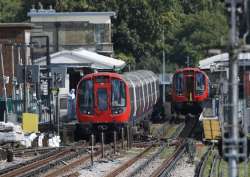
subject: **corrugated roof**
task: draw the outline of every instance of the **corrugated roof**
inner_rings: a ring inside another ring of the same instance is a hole
[[[229,55],[228,53],[224,53],[222,54],[221,54],[210,57],[204,59],[199,61],[199,67],[202,69],[211,69],[209,68],[213,65],[214,67],[219,66],[228,66]],[[246,65],[244,66],[250,66],[250,53],[239,53],[238,58],[238,62],[240,66]]]
[[[82,48],[78,48],[80,49],[70,50],[66,50],[55,53],[50,55],[51,57],[51,64],[91,64],[92,69],[93,68],[100,69],[111,69],[120,70],[126,66],[126,64],[124,61],[113,58],[98,54],[94,52],[89,51]],[[46,57],[42,57],[34,61],[35,64],[41,65],[45,65],[46,63]]]
[[[216,65],[214,64],[220,61],[227,61],[229,57],[228,53],[224,53],[222,54],[221,54],[210,57],[204,59],[199,61],[199,67],[202,69],[210,69],[211,64],[212,65]]]
[[[28,16],[32,17],[37,16],[115,16],[116,14],[116,13],[112,11],[106,12],[57,12],[53,10],[48,10],[44,9],[42,10],[30,10],[32,11],[28,12]]]
[[[30,23],[0,23],[0,28],[28,28],[29,29],[34,27],[34,24]]]

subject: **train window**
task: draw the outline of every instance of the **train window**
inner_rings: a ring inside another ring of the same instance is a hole
[[[116,79],[114,79],[111,81],[112,85],[112,107],[119,107],[123,106],[122,107],[126,106],[126,100],[125,87],[125,83],[123,81]]]
[[[100,88],[100,90],[99,88],[97,92],[98,98],[98,109],[101,111],[106,111],[108,108],[108,102],[107,89]]]
[[[205,88],[205,79],[204,74],[200,73],[197,73],[196,76],[196,94],[202,94],[204,92]]]
[[[79,102],[80,112],[86,114],[93,114],[93,110],[92,112],[93,106],[93,81],[91,80],[83,80],[80,86],[78,87],[80,88],[79,93]]]
[[[184,87],[183,78],[183,74],[181,73],[179,73],[175,75],[175,84],[176,94],[182,94],[183,92],[183,88],[184,90],[183,85]]]
[[[95,78],[97,83],[107,83],[109,79],[109,77],[107,76],[98,76]]]

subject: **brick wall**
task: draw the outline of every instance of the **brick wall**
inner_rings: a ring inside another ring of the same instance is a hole
[[[4,67],[4,71],[6,76],[9,76],[10,80],[9,79],[9,84],[6,85],[7,93],[8,97],[12,95],[12,69],[11,46],[4,44],[10,43],[25,43],[25,32],[29,32],[31,28],[31,26],[29,25],[20,26],[23,24],[20,24],[16,26],[12,24],[9,25],[5,24],[0,24],[0,43],[2,43],[3,45],[3,55]],[[14,58],[15,70],[18,63],[17,50],[16,46],[15,48],[14,46]],[[3,86],[1,80],[0,82],[0,94],[2,97],[3,93]],[[21,58],[24,59],[25,53],[24,49],[21,49]],[[0,74],[2,74],[2,72],[0,69]]]

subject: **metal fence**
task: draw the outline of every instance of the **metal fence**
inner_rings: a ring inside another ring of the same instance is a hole
[[[50,121],[49,116],[49,107],[47,101],[48,100],[39,101],[35,98],[34,97],[30,97],[28,107],[28,112],[31,113],[35,113],[39,115],[39,122],[41,123],[45,123]],[[24,104],[22,99],[18,98],[16,99],[8,98],[7,101],[7,109],[9,114],[12,114],[16,116],[17,120],[19,120],[22,116],[23,111],[24,113],[24,108],[23,106]],[[5,103],[4,99],[0,97],[0,101]]]

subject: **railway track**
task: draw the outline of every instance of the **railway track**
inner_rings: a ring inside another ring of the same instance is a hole
[[[163,161],[163,163],[149,176],[152,177],[161,177],[166,176],[166,174],[170,172],[174,166],[184,153],[185,152],[186,142],[184,139],[177,147],[173,154],[170,157]]]
[[[203,177],[205,169],[207,165],[208,159],[212,152],[211,147],[210,147],[202,157],[201,160],[198,165],[196,169],[195,176],[196,177]]]
[[[194,117],[195,118],[190,118],[186,121],[184,122],[186,123],[184,128],[183,128],[181,132],[178,136],[177,146],[175,150],[167,159],[163,161],[159,167],[155,170],[153,172],[150,176],[151,177],[160,177],[167,176],[175,166],[178,161],[179,160],[180,160],[183,155],[184,154],[187,142],[187,138],[191,135],[192,135],[193,131],[196,126],[198,121],[197,121],[198,119]]]
[[[13,151],[13,155],[16,157],[29,156],[31,156],[35,155],[49,153],[47,152],[53,151],[57,149],[61,149],[65,147],[58,147],[60,148],[52,147],[41,147],[43,148],[39,148],[25,149],[17,149]]]
[[[220,158],[217,152],[215,151],[213,146],[210,146],[206,152],[201,159],[201,160],[196,169],[195,177],[204,177],[206,173],[208,176],[209,177],[214,177],[218,176],[218,167],[217,169],[220,159]],[[210,161],[211,161],[211,163],[207,163]],[[207,174],[206,172],[207,170]]]
[[[38,174],[43,171],[43,172],[65,161],[67,161],[81,154],[86,153],[86,145],[85,143],[80,145],[75,146],[71,146],[63,149],[58,149],[54,150],[30,160],[9,167],[2,170],[0,170],[0,177],[5,177],[26,176],[33,176],[34,174]],[[76,151],[72,149],[76,149],[75,148],[77,147]],[[79,149],[81,149],[78,151],[77,149]]]
[[[104,177],[114,177],[118,175],[133,164],[138,160],[141,158],[149,151],[154,147],[152,143],[151,145],[147,147],[147,148],[137,155],[123,164],[119,167]]]
[[[168,124],[167,124],[158,129],[157,134],[158,135],[162,135],[157,138],[161,141],[157,143],[161,146],[156,147],[159,148],[146,160],[138,167],[131,173],[130,172],[128,176],[134,176],[141,172],[146,166],[158,156],[159,156],[162,151],[169,145],[169,143],[168,141],[178,137],[181,131],[184,127],[184,124],[180,124],[176,131],[169,136],[169,138],[166,138],[165,131],[166,129],[164,128],[168,127],[169,129],[170,125]],[[106,176],[107,177],[111,177],[119,175],[121,173],[127,169],[131,166],[137,161],[143,157],[144,157],[147,152],[153,148],[153,144],[157,144],[156,143],[155,141],[154,143],[146,148],[140,153],[136,156],[127,161]]]
[[[7,168],[0,171],[0,177],[25,176],[36,176],[42,173],[46,177],[62,176],[70,172],[75,169],[80,165],[85,164],[91,160],[91,155],[88,153],[86,144],[82,145],[77,144],[73,146],[68,147],[64,147],[53,149],[53,148],[29,149],[20,149],[15,151],[15,154],[30,154],[35,153],[38,151],[45,154],[40,155],[33,159]],[[188,124],[195,124],[191,121],[188,121],[185,125],[183,124],[179,125],[179,126],[174,133],[167,137],[163,137],[153,138],[148,142],[138,142],[133,144],[133,147],[137,147],[144,148],[144,150],[133,158],[130,159],[110,173],[105,176],[107,177],[116,176],[127,169],[134,164],[140,159],[142,159],[146,161],[134,171],[128,176],[135,176],[141,170],[147,166],[152,161],[158,156],[160,155],[163,150],[170,145],[176,145],[176,148],[173,154],[162,163],[157,170],[159,172],[153,172],[151,176],[158,176],[165,173],[171,169],[174,165],[173,161],[177,161],[181,156],[184,153],[186,140],[181,136],[189,134],[190,130],[192,130]],[[96,159],[97,158],[101,157],[102,151],[98,147],[93,155]],[[166,132],[162,133],[161,131],[165,131],[164,126],[169,127],[171,126],[166,124],[159,129],[157,133],[166,136]],[[107,145],[105,149],[109,149],[108,153],[112,154],[113,152],[111,145]],[[153,154],[149,154],[147,158],[145,156],[148,152],[152,151],[153,148],[155,151]],[[172,141],[172,140],[179,136],[178,140]],[[57,169],[53,168],[57,166]],[[71,174],[77,174],[76,172]]]
[[[149,164],[157,158],[158,158],[161,153],[171,144],[170,141],[177,138],[183,129],[184,128],[184,124],[180,124],[179,126],[173,134],[169,136],[169,137],[167,141],[168,142],[165,142],[166,140],[162,143],[161,144],[156,152],[152,155],[143,163],[139,166],[132,172],[128,175],[128,176],[132,177],[137,175],[144,171],[146,167],[148,167]]]
[[[213,157],[213,159],[210,172],[209,175],[209,177],[214,177],[218,176],[218,171],[217,167],[220,160],[220,158],[218,154],[216,153]]]

